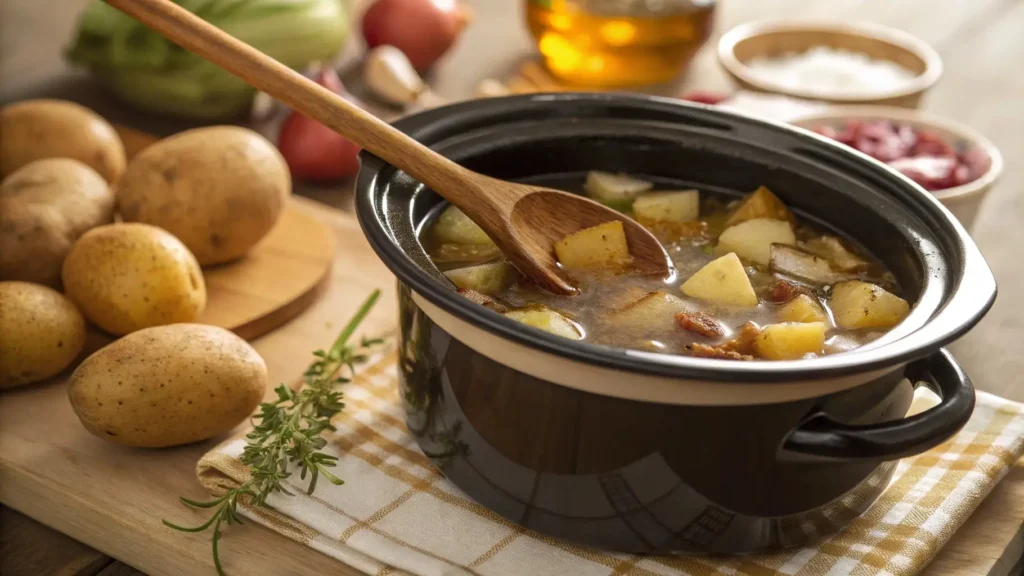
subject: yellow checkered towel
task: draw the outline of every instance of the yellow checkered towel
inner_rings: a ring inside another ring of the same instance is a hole
[[[845,530],[810,547],[741,558],[707,558],[616,554],[565,542],[526,530],[474,502],[445,480],[419,448],[407,429],[397,387],[396,355],[390,353],[373,360],[345,390],[346,409],[333,421],[337,429],[325,450],[339,459],[333,473],[346,481],[341,487],[320,481],[313,496],[305,495],[305,486],[296,475],[286,481],[295,496],[276,495],[267,500],[273,510],[244,508],[241,512],[252,519],[369,574],[462,575],[704,575],[709,574],[764,575],[896,576],[918,574],[1024,452],[1024,406],[981,392],[969,424],[950,441],[922,455],[900,461],[890,485],[880,498]],[[247,480],[248,472],[239,461],[245,439],[239,438],[226,442],[202,457],[197,468],[200,481],[214,495]]]

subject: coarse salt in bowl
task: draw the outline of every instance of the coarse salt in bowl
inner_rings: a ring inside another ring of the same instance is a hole
[[[941,58],[928,44],[904,32],[874,24],[826,23],[775,21],[744,24],[727,32],[718,43],[719,62],[738,84],[747,89],[839,104],[880,104],[914,108],[919,105],[922,95],[936,83],[942,72]]]

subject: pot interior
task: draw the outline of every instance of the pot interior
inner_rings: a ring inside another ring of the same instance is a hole
[[[438,151],[473,170],[501,179],[524,181],[578,192],[586,171],[624,172],[655,181],[659,189],[697,188],[703,192],[739,196],[766,185],[803,219],[860,243],[894,273],[914,307],[909,317],[885,336],[857,350],[824,358],[756,364],[754,379],[770,379],[799,363],[806,377],[815,377],[816,368],[834,367],[839,356],[862,356],[912,334],[926,324],[943,304],[964,267],[962,240],[949,216],[933,198],[901,175],[859,154],[810,133],[708,109],[648,99],[556,96],[481,101],[425,112],[398,122],[397,126]],[[421,247],[417,236],[446,203],[441,197],[372,155],[365,155],[359,183],[359,213],[371,242],[387,240],[397,251],[375,246],[395,272],[416,291],[461,316],[486,313],[488,328],[513,323],[485,310],[471,310],[473,304],[460,299]],[[556,336],[532,335],[524,340],[533,345],[584,350],[593,362],[623,356],[646,363],[646,355],[582,343],[555,343]],[[670,375],[682,364],[702,364],[703,359],[675,357],[658,359],[664,369],[651,370]],[[906,360],[925,355],[931,348],[907,354]],[[513,335],[517,328],[504,326],[505,335]],[[730,362],[711,360],[718,367]]]

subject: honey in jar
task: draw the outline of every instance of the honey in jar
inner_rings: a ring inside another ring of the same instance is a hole
[[[527,21],[548,69],[554,76],[569,83],[608,88],[668,82],[682,70],[710,35],[716,0],[525,0]]]

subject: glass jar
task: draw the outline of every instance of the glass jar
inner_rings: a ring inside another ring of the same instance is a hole
[[[600,87],[620,87],[668,82],[679,73],[710,36],[716,0],[525,0],[528,24],[549,71],[555,76],[570,83]]]

